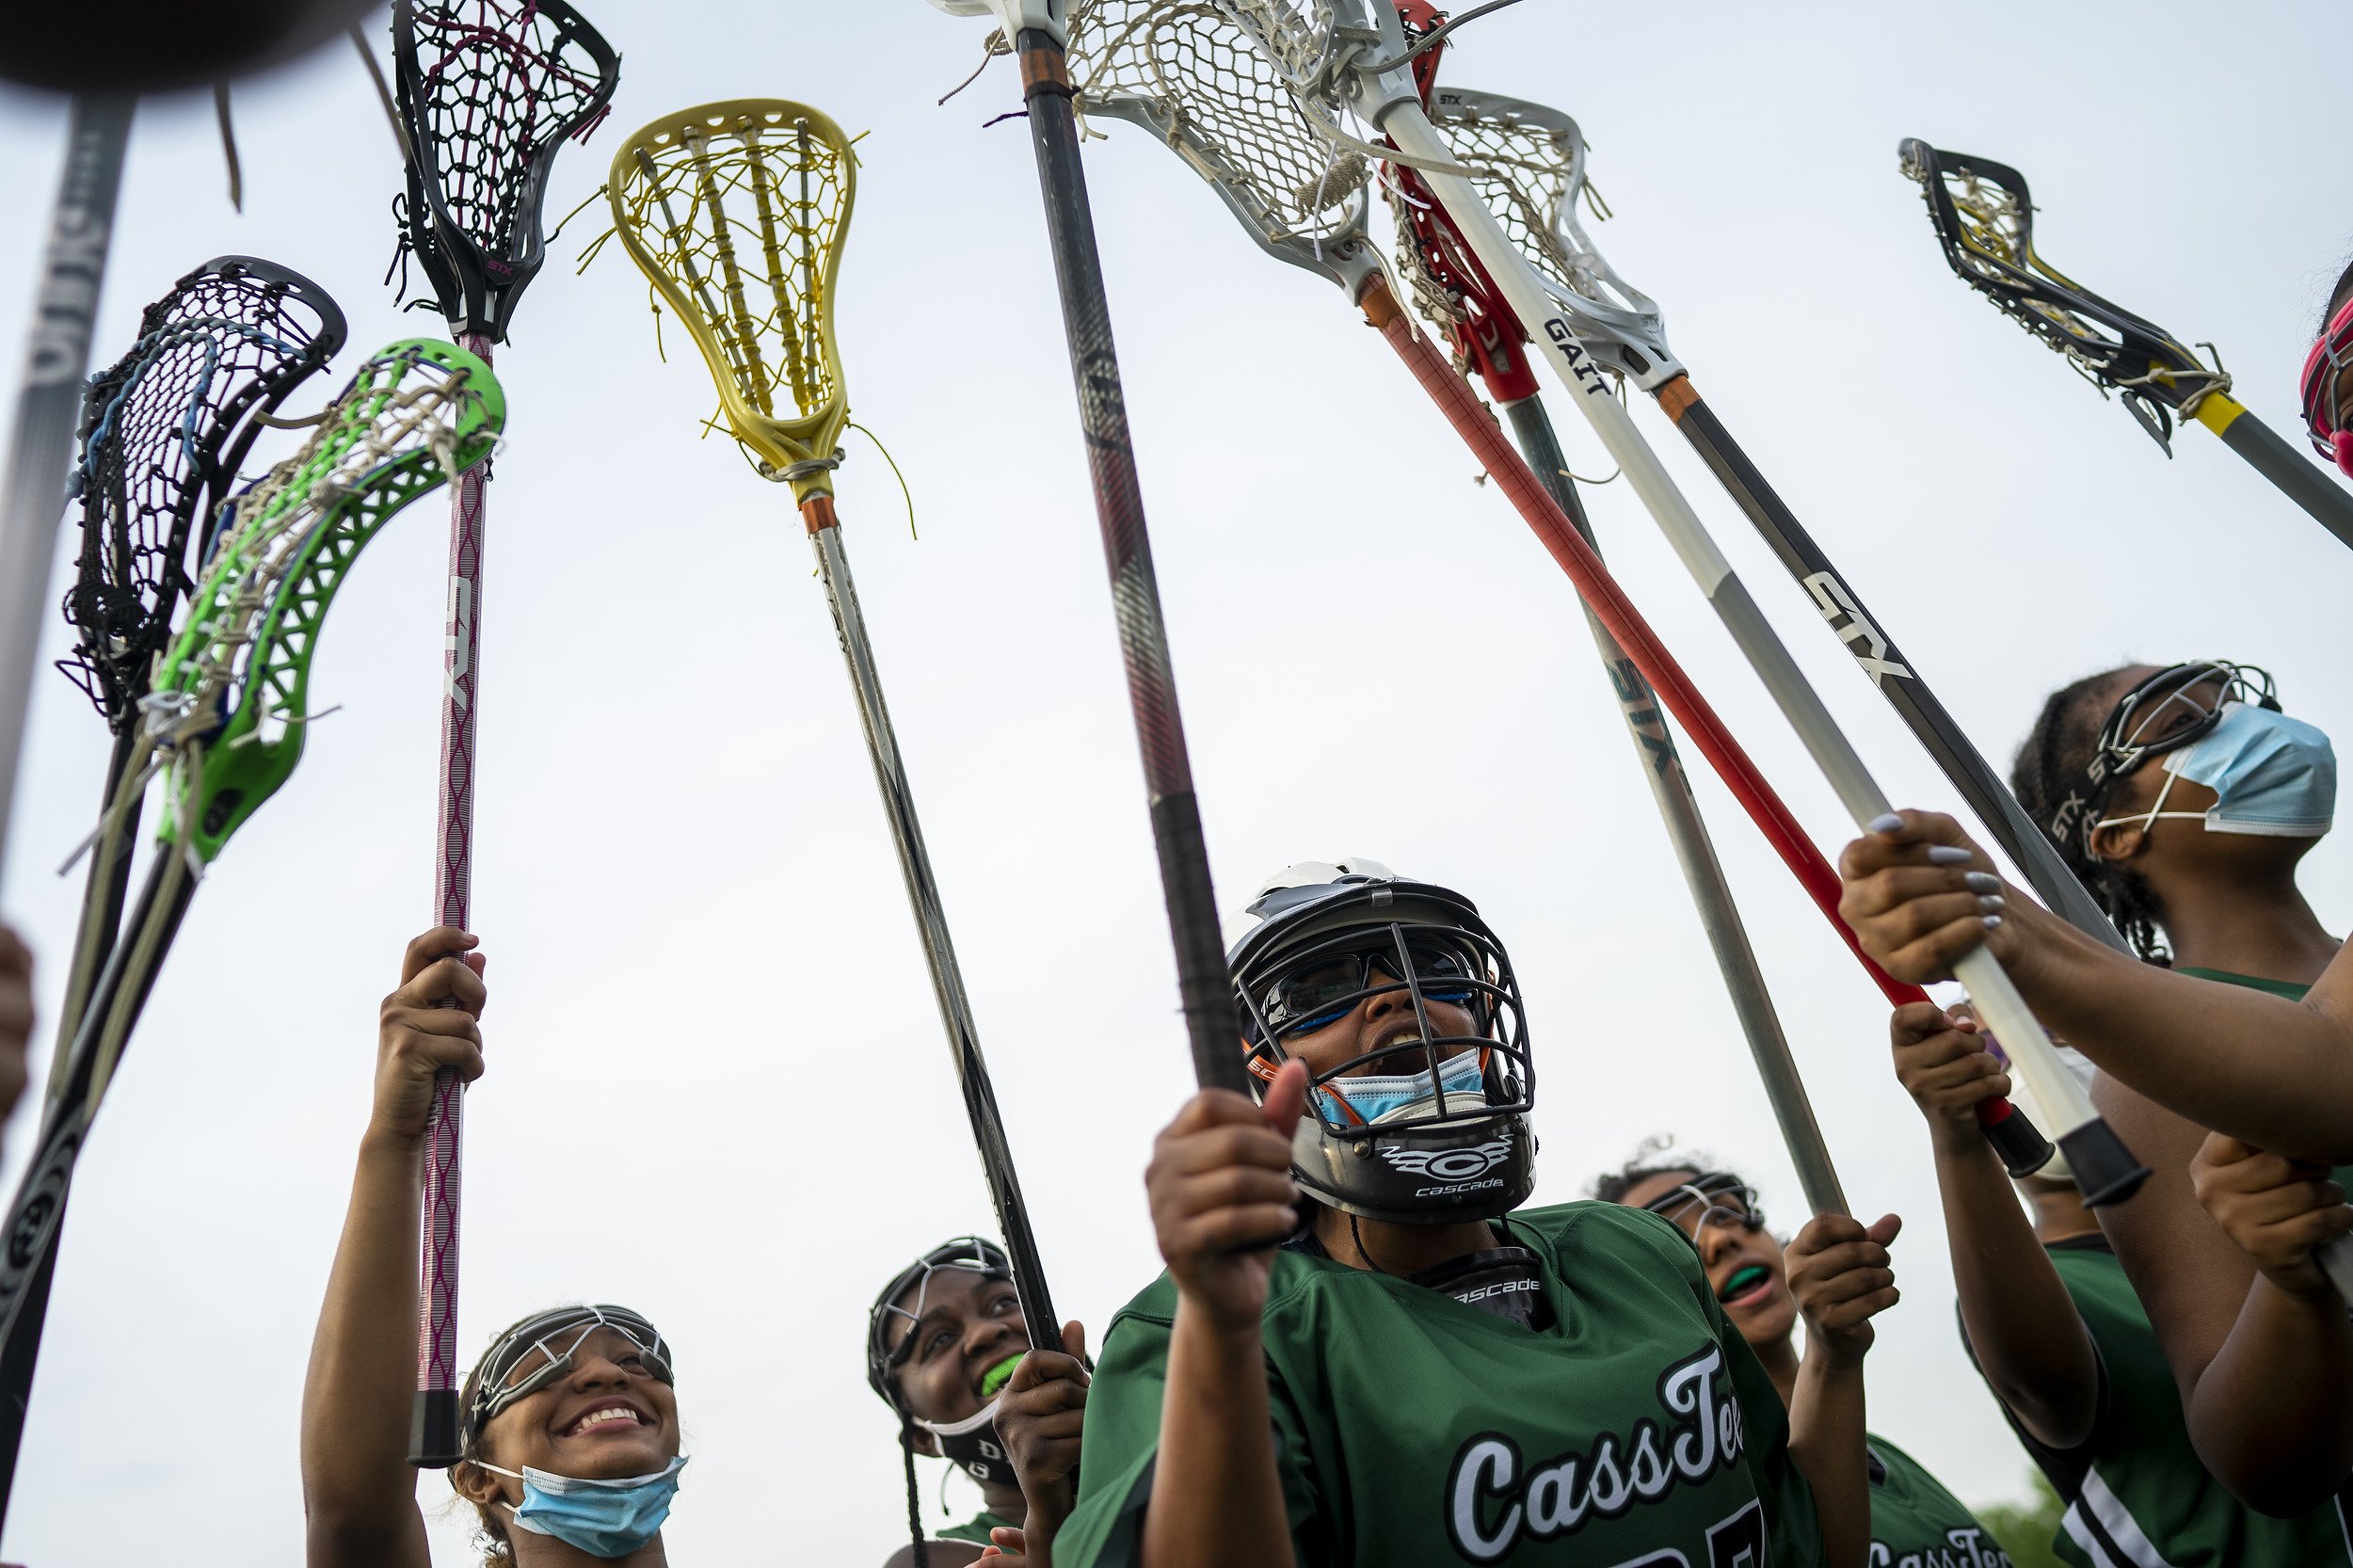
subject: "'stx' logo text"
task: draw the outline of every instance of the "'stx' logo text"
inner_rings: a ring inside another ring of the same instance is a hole
[[[1906,666],[1888,658],[1893,648],[1841,582],[1831,572],[1820,570],[1803,579],[1824,619],[1832,624],[1864,669],[1881,686],[1888,676],[1910,680],[1913,675]]]

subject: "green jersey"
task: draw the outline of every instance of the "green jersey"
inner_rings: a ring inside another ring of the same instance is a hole
[[[1014,1528],[1010,1522],[984,1511],[973,1519],[964,1524],[943,1528],[936,1532],[937,1539],[972,1543],[986,1545],[991,1544],[991,1530],[995,1528]]]
[[[2263,1514],[2239,1502],[2203,1467],[2191,1444],[2171,1369],[2138,1298],[2104,1238],[2088,1236],[2051,1244],[2046,1248],[2096,1348],[2101,1372],[2100,1403],[2092,1431],[2081,1446],[2060,1452],[2038,1443],[2011,1417],[2011,1425],[2067,1506],[2053,1552],[2076,1568],[2353,1568],[2340,1505],[2333,1504],[2287,1519]]]
[[[1532,1251],[1547,1311],[1531,1328],[1401,1279],[1286,1250],[1274,1258],[1262,1330],[1279,1475],[1298,1568],[1432,1568],[1448,1563],[1654,1568],[1791,1568],[1821,1562],[1814,1497],[1788,1457],[1786,1418],[1773,1384],[1718,1304],[1689,1239],[1663,1218],[1613,1204],[1581,1202],[1522,1213],[1504,1223],[1511,1241]],[[1062,1568],[1132,1565],[1151,1487],[1176,1288],[1165,1273],[1112,1320],[1089,1395],[1077,1510],[1055,1541]]]
[[[1911,1456],[1881,1436],[1868,1435],[1871,1488],[1869,1568],[2009,1568],[2011,1560],[1976,1517]]]

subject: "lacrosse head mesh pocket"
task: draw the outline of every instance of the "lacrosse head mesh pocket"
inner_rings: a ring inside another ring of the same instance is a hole
[[[271,410],[341,348],[346,332],[343,312],[324,289],[300,275],[256,258],[224,255],[192,271],[143,313],[139,339],[122,359],[94,378],[86,392],[79,463],[72,482],[81,505],[82,540],[77,579],[63,601],[64,617],[78,632],[78,648],[58,666],[84,690],[118,734],[133,721],[155,655],[168,644],[177,600],[195,585],[190,568],[204,557],[208,528],[262,426],[250,416]]]
[[[463,349],[425,339],[391,344],[367,360],[304,446],[238,498],[202,584],[191,596],[184,624],[140,705],[147,762],[125,773],[124,792],[133,797],[158,765],[173,768],[161,836],[208,863],[247,818],[290,776],[303,747],[310,666],[324,618],[360,551],[404,507],[488,456],[504,420],[504,393],[486,364]]]
[[[1946,259],[1956,274],[2057,352],[2104,393],[2120,392],[2127,409],[2169,456],[2170,409],[2188,417],[2208,394],[2228,392],[2232,379],[2157,327],[2082,287],[2052,266],[2035,250],[2032,229],[2034,208],[2024,174],[2014,168],[1976,155],[1937,149],[1917,138],[1906,138],[1898,149],[1900,171],[1919,184]]]
[[[1282,260],[1332,278],[1354,294],[1380,264],[1366,233],[1369,161],[1303,112],[1296,93],[1257,41],[1214,0],[1079,0],[1069,18],[1068,69],[1083,112],[1138,124],[1164,141],[1210,184],[1261,247]]]
[[[396,0],[393,14],[397,104],[408,155],[403,245],[416,254],[454,330],[502,341],[516,302],[545,262],[541,220],[548,173],[564,138],[584,139],[600,122],[617,81],[618,56],[564,0]]]
[[[856,155],[839,125],[814,107],[781,100],[736,100],[691,108],[642,127],[616,151],[607,188],[615,228],[624,248],[695,341],[719,390],[722,417],[747,456],[764,476],[792,483],[797,502],[832,493],[830,472],[850,411],[835,337],[834,304],[840,253],[856,199]]]

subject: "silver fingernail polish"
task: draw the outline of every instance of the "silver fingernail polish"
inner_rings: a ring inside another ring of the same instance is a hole
[[[1971,891],[1981,894],[1995,894],[2001,891],[2001,880],[1993,874],[1978,872],[1971,872],[1965,875],[1965,885]]]
[[[1973,857],[1969,850],[1961,846],[1934,845],[1928,849],[1928,858],[1932,865],[1958,865],[1969,863]]]
[[[1995,916],[2006,907],[2006,901],[2001,895],[1982,895],[1977,900],[1982,914]]]
[[[1873,819],[1865,824],[1867,831],[1882,834],[1891,834],[1900,830],[1904,825],[1901,817],[1891,812]]]
[[[2003,918],[1997,914],[1990,914],[1982,917],[1982,924],[1986,930],[1990,931],[1999,928],[2003,923]]]

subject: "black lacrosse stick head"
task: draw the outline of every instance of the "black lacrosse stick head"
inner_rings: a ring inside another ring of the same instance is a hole
[[[123,358],[92,379],[86,391],[75,486],[81,505],[82,544],[77,579],[65,599],[64,616],[79,632],[78,648],[59,667],[85,690],[118,734],[134,721],[154,656],[169,642],[175,607],[209,543],[210,521],[221,509],[266,415],[341,348],[346,330],[344,313],[323,288],[304,276],[259,258],[217,257],[187,274],[143,313],[139,339]]]
[[[393,19],[397,105],[408,152],[404,244],[415,252],[455,332],[503,341],[516,302],[545,262],[541,225],[547,176],[565,138],[585,138],[601,120],[617,81],[618,56],[595,29],[563,0],[395,0]]]
[[[2104,391],[2121,393],[2129,411],[2169,454],[2170,411],[2228,382],[2164,329],[2074,282],[2040,257],[2033,245],[2033,203],[2022,171],[1982,156],[1934,148],[1916,138],[1907,138],[1898,147],[1902,172],[1919,184],[1947,262],[1960,277],[2054,349]]]

